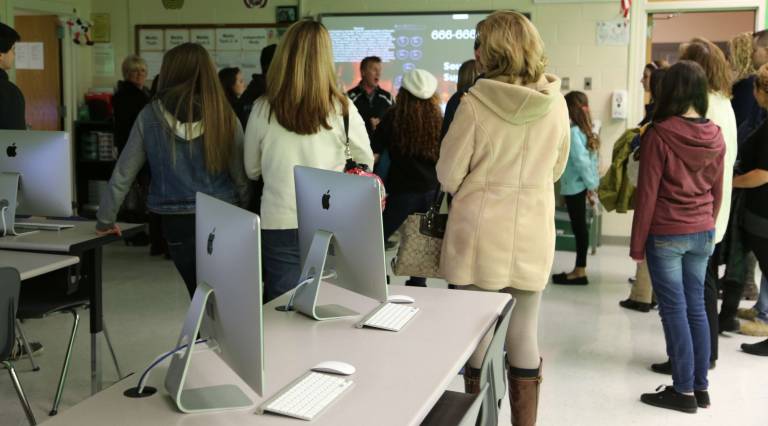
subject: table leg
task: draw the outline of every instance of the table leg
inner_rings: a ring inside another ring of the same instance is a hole
[[[90,321],[91,347],[91,391],[93,395],[102,389],[102,371],[101,342],[103,326],[102,281],[102,270],[103,250],[101,246],[98,246],[81,254],[82,270],[87,281],[85,284],[89,285],[89,297],[90,305],[89,309]]]

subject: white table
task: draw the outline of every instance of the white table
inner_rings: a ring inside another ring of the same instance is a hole
[[[22,281],[79,263],[79,258],[74,256],[56,255],[25,252],[4,250],[0,250],[0,267],[10,266],[18,270]]]
[[[402,331],[397,333],[372,329],[358,329],[353,326],[361,317],[331,321],[317,322],[295,312],[278,312],[273,307],[286,303],[287,295],[270,302],[264,312],[265,368],[265,390],[263,398],[244,387],[245,393],[256,402],[248,409],[202,414],[181,414],[162,387],[167,365],[160,366],[151,376],[150,385],[157,387],[160,392],[147,398],[131,399],[123,396],[123,391],[136,385],[138,375],[132,376],[95,395],[46,422],[50,426],[61,425],[98,426],[171,425],[197,426],[210,425],[307,425],[306,421],[271,414],[255,415],[257,406],[319,362],[330,360],[349,362],[358,370],[350,377],[356,384],[310,425],[385,425],[389,426],[416,425],[422,421],[470,356],[483,336],[494,324],[509,298],[507,294],[408,287],[398,287],[396,292],[411,295],[421,310]],[[193,355],[188,387],[242,382],[210,352],[200,352]],[[366,314],[377,305],[374,301],[334,286],[324,285],[319,298],[323,303],[339,303]],[[168,342],[170,349],[176,342]]]
[[[114,235],[97,236],[95,230],[96,221],[76,221],[35,219],[35,222],[65,224],[75,225],[74,227],[57,231],[41,231],[19,236],[10,236],[0,237],[0,249],[19,251],[75,256],[79,258],[80,278],[79,285],[84,286],[89,289],[89,320],[91,339],[91,390],[93,394],[101,390],[102,384],[101,340],[99,338],[103,331],[102,276],[102,257],[104,245],[123,239]],[[124,237],[129,237],[145,229],[144,225],[119,223]]]

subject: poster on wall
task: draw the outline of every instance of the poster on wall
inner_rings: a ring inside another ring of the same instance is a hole
[[[111,16],[107,13],[91,13],[91,20],[93,24],[91,28],[91,38],[93,42],[100,43],[106,43],[110,42],[111,36]]]
[[[112,77],[115,73],[115,56],[114,49],[111,43],[99,43],[94,46],[94,52],[93,56],[94,60],[94,75],[102,77]]]
[[[259,51],[268,45],[268,29],[264,28],[247,28],[242,30],[241,36],[242,44],[242,50],[249,51]]]
[[[147,62],[147,79],[154,79],[160,72],[161,67],[163,58],[163,52],[146,51],[142,51],[138,54]]]
[[[17,42],[15,45],[15,68],[19,70],[44,70],[44,44],[41,42]]]
[[[199,44],[208,50],[212,50],[215,49],[215,29],[191,29],[191,33],[190,42]]]
[[[160,29],[143,29],[139,31],[139,51],[157,51],[162,52],[164,49],[164,30]]]

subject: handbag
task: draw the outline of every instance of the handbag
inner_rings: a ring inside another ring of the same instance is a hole
[[[400,276],[414,276],[430,278],[442,278],[439,268],[443,239],[446,227],[448,215],[440,212],[445,196],[444,192],[438,191],[434,201],[426,213],[416,213],[409,216],[399,230],[401,237],[400,245],[396,256],[393,262],[393,272]]]
[[[371,171],[368,165],[362,163],[358,163],[352,158],[349,137],[349,118],[348,114],[343,114],[343,120],[345,135],[345,160],[344,173],[349,174],[374,178],[377,181],[379,189],[381,201],[381,209],[384,210],[386,205],[386,191],[382,179]]]

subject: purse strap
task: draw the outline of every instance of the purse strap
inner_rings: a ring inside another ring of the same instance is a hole
[[[349,116],[346,112],[343,116],[343,121],[345,137],[345,151],[344,153],[347,161],[352,160],[352,158],[349,137]]]

